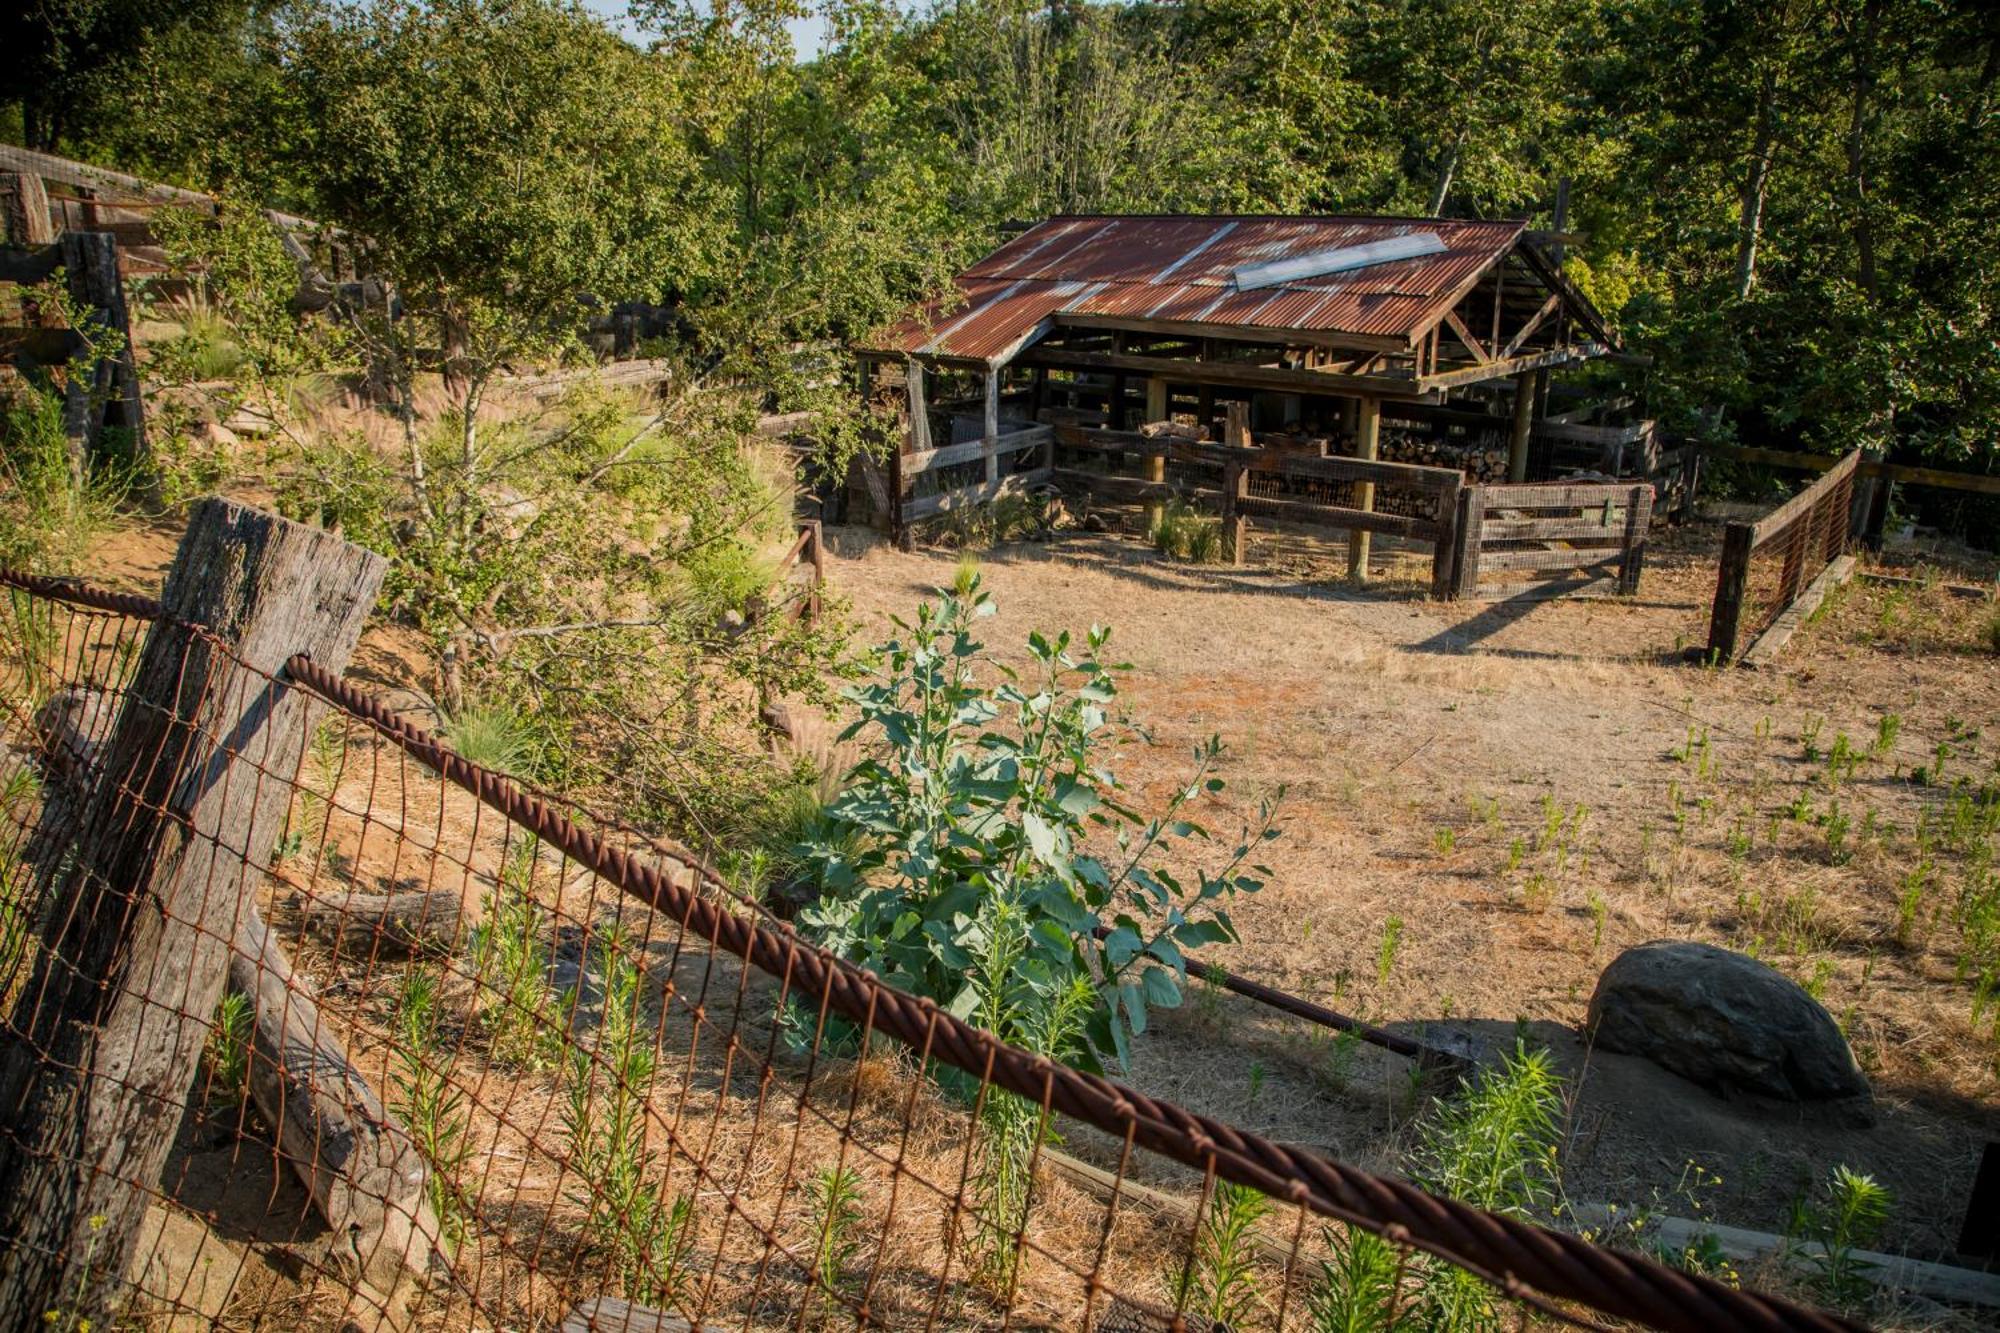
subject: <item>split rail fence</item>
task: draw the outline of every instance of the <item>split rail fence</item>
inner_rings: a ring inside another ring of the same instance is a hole
[[[1756,653],[1768,635],[1774,644],[1788,635],[1790,624],[1808,615],[1825,591],[1825,580],[1841,577],[1848,563],[1843,558],[1858,529],[1854,487],[1863,456],[1858,449],[1842,458],[1810,485],[1764,517],[1753,522],[1733,521],[1725,527],[1707,647],[1711,660],[1733,664],[1738,658],[1739,643],[1746,635],[1753,640],[1746,657]]]
[[[1856,1329],[1850,1322],[1445,1198],[1243,1130],[1001,1041],[817,948],[690,855],[469,762],[341,677],[382,575],[381,561],[327,534],[216,500],[199,505],[158,602],[5,571],[0,663],[0,992],[6,1032],[0,1056],[0,1329],[75,1329],[106,1316],[306,1329],[355,1322],[395,1327],[1208,1329],[1221,1316],[1192,1274],[1226,1182],[1266,1196],[1252,1276],[1227,1316],[1236,1330],[1310,1326],[1326,1259],[1357,1231],[1382,1237],[1394,1259],[1375,1296],[1388,1325],[1420,1317],[1427,1287],[1460,1268],[1484,1281],[1487,1300],[1591,1326],[1591,1314],[1691,1333]]]

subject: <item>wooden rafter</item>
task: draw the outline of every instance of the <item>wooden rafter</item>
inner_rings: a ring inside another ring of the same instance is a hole
[[[1543,303],[1536,312],[1514,335],[1502,350],[1501,357],[1513,357],[1522,345],[1555,313],[1562,307],[1564,297],[1559,293],[1553,293]]]
[[[1485,346],[1476,336],[1472,334],[1455,309],[1444,314],[1444,322],[1473,355],[1476,361],[1483,364],[1493,359]]]

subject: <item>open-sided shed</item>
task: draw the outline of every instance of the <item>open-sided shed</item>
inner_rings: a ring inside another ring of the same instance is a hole
[[[1527,480],[1531,440],[1545,424],[1549,372],[1611,352],[1614,341],[1599,313],[1561,272],[1558,235],[1531,231],[1525,221],[1376,217],[1079,216],[1053,218],[1028,228],[955,278],[953,289],[857,347],[870,392],[898,397],[907,409],[901,455],[878,489],[893,528],[961,504],[992,498],[1055,469],[1057,449],[1146,458],[1145,484],[1162,485],[1170,453],[1121,438],[1130,433],[1243,447],[1261,433],[1292,456],[1356,460],[1356,466],[1319,468],[1349,515],[1375,513],[1376,480],[1355,468],[1378,457],[1384,417],[1436,444],[1422,446],[1421,462],[1456,465],[1475,481]],[[1369,532],[1399,530],[1388,514],[1351,524],[1350,566],[1365,575]]]

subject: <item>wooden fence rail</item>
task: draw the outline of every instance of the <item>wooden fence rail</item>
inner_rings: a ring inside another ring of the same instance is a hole
[[[899,544],[907,544],[911,524],[943,513],[996,500],[1047,482],[1054,476],[1048,453],[1054,435],[1048,426],[1027,426],[963,443],[892,455],[888,484],[891,527]],[[978,480],[956,485],[943,485],[930,494],[913,494],[919,479],[947,469],[983,462],[983,476]],[[1016,456],[1038,448],[1045,452],[1040,465],[1005,472]]]
[[[1233,561],[1241,563],[1240,529],[1248,517],[1276,519],[1359,532],[1382,533],[1433,544],[1433,593],[1441,598],[1452,596],[1464,476],[1458,470],[1335,456],[1324,457],[1278,449],[1216,443],[1066,424],[1054,426],[1054,442],[1062,449],[1094,454],[1155,459],[1193,470],[1200,480],[1184,477],[1176,481],[1109,474],[1072,467],[1056,467],[1055,477],[1124,499],[1160,500],[1172,495],[1212,495],[1217,501]],[[1258,475],[1418,492],[1428,515],[1414,515],[1248,493],[1248,480]]]
[[[1839,460],[1814,483],[1756,522],[1730,522],[1725,530],[1709,633],[1709,656],[1723,662],[1735,662],[1746,606],[1750,599],[1754,565],[1759,556],[1775,555],[1781,562],[1772,594],[1764,599],[1760,630],[1795,603],[1806,585],[1843,554],[1854,533],[1853,509],[1854,483],[1864,460],[1857,449]]]

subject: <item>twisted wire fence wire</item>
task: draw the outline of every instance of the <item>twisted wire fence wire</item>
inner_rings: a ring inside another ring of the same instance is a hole
[[[1418,1320],[1418,1276],[1461,1268],[1490,1284],[1496,1307],[1589,1324],[1590,1313],[1671,1330],[1836,1330],[1851,1323],[1454,1201],[1250,1133],[1002,1042],[816,948],[688,856],[578,812],[465,759],[309,659],[294,656],[276,681],[235,660],[224,689],[309,691],[298,771],[279,773],[216,735],[193,738],[242,781],[284,783],[290,806],[270,845],[213,845],[209,890],[236,895],[231,991],[251,997],[202,1016],[210,1043],[162,1178],[126,1181],[152,1204],[132,1263],[97,1278],[133,1326],[511,1328],[655,1328],[634,1306],[664,1310],[701,1328],[1310,1328],[1319,1266],[1349,1227],[1386,1238],[1396,1256],[1387,1324]],[[0,980],[9,1040],[40,1040],[33,979],[63,960],[41,957],[83,831],[72,815],[93,783],[114,782],[103,762],[156,604],[0,571],[7,598],[0,725],[0,902],[6,924]],[[1218,1295],[1212,1264],[1231,1191],[1257,1190],[1270,1208],[1248,1231],[1244,1281]],[[77,1312],[56,1310],[47,1325],[77,1330]]]

